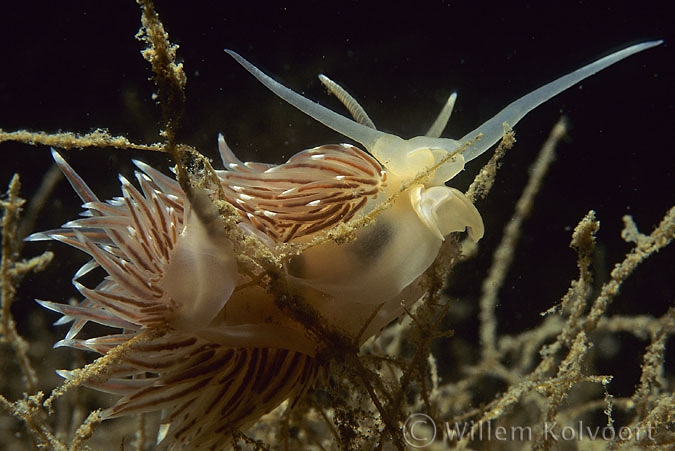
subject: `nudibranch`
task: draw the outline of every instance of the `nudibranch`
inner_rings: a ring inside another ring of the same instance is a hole
[[[104,418],[143,412],[162,411],[162,437],[170,448],[219,448],[226,434],[250,424],[286,399],[297,399],[321,375],[321,340],[280,310],[262,275],[240,267],[232,236],[225,233],[223,221],[204,222],[193,197],[189,200],[176,180],[138,161],[137,185],[120,176],[122,196],[103,202],[58,153],[52,152],[56,162],[84,204],[84,217],[64,224],[61,228],[32,235],[30,240],[57,239],[92,256],[72,280],[83,299],[78,305],[39,301],[44,306],[63,315],[56,324],[73,322],[64,339],[56,344],[104,354],[123,344],[125,348],[107,370],[106,377],[87,380],[90,387],[121,396],[115,405],[102,413]],[[476,208],[462,192],[445,185],[469,162],[488,150],[502,137],[505,127],[514,127],[528,112],[589,76],[629,56],[659,44],[655,41],[630,46],[562,77],[522,97],[459,140],[441,138],[456,96],[452,95],[427,135],[406,140],[377,130],[359,104],[337,84],[322,75],[321,80],[345,104],[356,120],[351,120],[305,98],[273,80],[236,53],[226,51],[272,92],[318,121],[362,145],[365,150],[349,144],[326,145],[302,151],[280,165],[239,162],[220,135],[218,145],[225,169],[216,172],[219,188],[237,216],[237,228],[274,254],[287,244],[308,245],[286,262],[284,269],[291,293],[313,308],[324,322],[359,344],[380,331],[423,294],[418,280],[434,261],[447,235],[466,231],[473,241],[483,236],[483,222]],[[311,242],[321,234],[360,219],[362,223],[348,240]],[[115,333],[85,339],[83,330],[89,322],[115,329]],[[107,275],[92,289],[81,282],[83,276],[100,267]],[[132,340],[147,330],[156,331],[144,340]],[[60,371],[65,378],[75,377],[72,371]]]

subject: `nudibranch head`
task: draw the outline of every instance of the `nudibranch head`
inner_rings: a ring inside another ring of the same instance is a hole
[[[505,123],[513,127],[527,112],[588,76],[628,56],[660,43],[650,42],[628,47],[559,79],[519,99],[460,140],[440,138],[457,95],[453,94],[426,135],[407,140],[379,131],[354,99],[324,75],[321,81],[345,103],[356,122],[308,100],[271,79],[234,52],[227,51],[270,90],[314,118],[366,147],[367,152],[349,144],[325,145],[300,152],[281,165],[240,162],[219,136],[218,145],[224,165],[208,192],[196,190],[189,199],[175,180],[138,161],[136,177],[140,189],[121,177],[122,196],[103,203],[57,152],[54,159],[84,204],[84,217],[64,224],[62,228],[33,235],[31,240],[56,239],[83,251],[93,258],[75,274],[73,282],[84,299],[79,305],[40,301],[43,306],[63,314],[57,324],[73,322],[64,339],[57,344],[106,354],[120,345],[124,349],[109,366],[106,379],[88,379],[89,386],[121,396],[117,404],[103,413],[104,418],[139,412],[162,411],[163,435],[172,447],[218,447],[223,435],[246,426],[288,398],[298,398],[322,374],[319,355],[327,345],[315,331],[279,307],[279,297],[292,297],[311,309],[325,326],[358,345],[379,332],[424,294],[423,276],[436,258],[448,234],[466,231],[475,242],[483,236],[483,222],[473,203],[461,192],[444,184],[501,138]],[[81,338],[89,321],[120,330],[116,333],[92,338]],[[79,280],[98,266],[107,276],[92,289]],[[259,249],[281,261],[274,274],[256,260]],[[220,218],[210,198],[227,203],[231,217]],[[284,277],[286,291],[280,294],[271,282]],[[62,371],[63,377],[73,377],[72,372]]]
[[[471,238],[475,240],[482,238],[482,220],[469,200],[459,191],[451,191],[444,185],[463,169],[465,162],[471,161],[485,152],[503,136],[505,128],[512,128],[528,113],[558,94],[603,69],[629,56],[660,44],[660,40],[633,45],[609,55],[543,86],[513,102],[473,131],[458,140],[439,137],[446,125],[455,102],[456,94],[452,94],[434,124],[425,136],[419,136],[406,140],[394,135],[378,131],[368,116],[353,98],[334,82],[322,75],[321,80],[347,107],[359,122],[350,119],[305,98],[271,78],[233,51],[224,50],[271,91],[303,112],[330,128],[362,144],[383,166],[390,178],[390,185],[396,188],[403,186],[409,190],[409,195],[419,198],[412,203],[423,223],[442,239],[447,233],[469,229]],[[435,222],[438,217],[450,220],[451,228]],[[431,187],[441,187],[432,193],[424,194]]]

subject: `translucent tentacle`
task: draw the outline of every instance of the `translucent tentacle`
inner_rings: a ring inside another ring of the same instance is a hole
[[[457,93],[453,92],[449,97],[438,116],[434,122],[425,135],[425,136],[435,138],[439,138],[447,125],[448,122],[454,109],[454,107],[457,97]]]
[[[367,149],[371,149],[379,139],[386,134],[354,121],[343,116],[323,106],[308,99],[284,86],[265,74],[245,59],[235,52],[231,50],[225,49],[225,51],[247,70],[265,86],[277,95],[306,114],[330,128],[364,145]]]
[[[395,135],[380,132],[338,114],[298,94],[269,77],[238,54],[230,50],[224,50],[229,54],[265,86],[277,95],[306,114],[330,128],[346,136],[359,142],[391,172],[404,177],[412,177],[436,165],[448,155],[461,149],[466,163],[485,152],[503,136],[505,123],[512,128],[528,113],[538,106],[584,79],[617,62],[634,54],[661,44],[663,41],[652,41],[630,46],[596,61],[556,80],[547,84],[510,104],[496,115],[458,141],[436,137],[444,120],[445,109],[439,117],[438,124],[433,125],[429,132],[429,136],[418,136],[406,141]],[[446,182],[464,166],[454,158],[438,170]],[[463,143],[472,142],[466,148],[462,148]]]
[[[464,151],[464,157],[467,162],[477,157],[483,153],[499,140],[504,135],[504,124],[513,127],[529,112],[565,90],[600,71],[632,55],[661,44],[663,40],[642,43],[630,46],[622,50],[613,53],[543,86],[513,102],[476,129],[464,136],[460,141],[464,142],[472,139],[481,134],[481,139]]]

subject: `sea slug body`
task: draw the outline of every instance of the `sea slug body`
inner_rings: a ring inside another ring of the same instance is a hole
[[[79,306],[40,300],[42,305],[63,315],[56,324],[72,323],[64,339],[56,344],[105,354],[121,344],[129,347],[111,367],[106,380],[90,380],[88,386],[121,396],[115,405],[102,413],[105,418],[141,412],[162,411],[163,430],[160,438],[171,447],[218,447],[224,435],[247,426],[285,400],[296,399],[322,376],[321,340],[280,309],[264,273],[255,274],[240,265],[232,237],[206,227],[176,180],[145,164],[137,161],[136,185],[120,176],[122,196],[103,202],[56,151],[53,158],[83,202],[84,217],[64,224],[61,228],[32,235],[31,240],[55,239],[81,250],[92,257],[74,276],[73,283],[83,298]],[[462,192],[446,185],[466,164],[493,146],[502,136],[505,124],[513,128],[528,112],[587,77],[624,58],[661,43],[649,42],[627,47],[548,84],[514,102],[459,140],[440,137],[455,99],[453,95],[428,134],[407,140],[377,130],[357,102],[331,80],[323,81],[349,107],[357,122],[308,100],[276,82],[234,52],[227,51],[270,90],[315,119],[362,145],[365,150],[349,144],[325,145],[301,151],[281,165],[240,162],[221,137],[217,141],[225,170],[216,171],[219,185],[208,196],[220,191],[237,216],[238,229],[275,256],[289,245],[303,250],[284,262],[289,292],[313,309],[327,325],[360,345],[399,317],[425,293],[419,279],[434,261],[449,234],[465,232],[476,242],[483,236],[483,221],[477,209]],[[120,331],[92,338],[81,338],[85,326],[91,321]],[[347,240],[315,239],[348,224],[357,224]],[[107,273],[96,287],[87,287],[80,280],[98,266]],[[156,331],[144,341],[131,341],[145,331]],[[59,372],[66,378],[74,376],[69,370]]]

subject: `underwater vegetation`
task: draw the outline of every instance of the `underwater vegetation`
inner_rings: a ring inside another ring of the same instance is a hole
[[[367,449],[421,447],[472,449],[556,449],[560,446],[670,449],[673,445],[672,339],[675,328],[672,281],[630,309],[615,308],[622,289],[663,251],[671,258],[658,260],[664,278],[672,273],[672,249],[666,249],[675,235],[675,209],[660,210],[651,227],[625,214],[619,228],[625,247],[612,253],[600,241],[600,214],[590,209],[568,220],[569,258],[532,274],[571,275],[554,295],[510,305],[504,296],[516,268],[528,267],[546,251],[518,253],[530,238],[526,231],[556,151],[571,131],[563,118],[553,128],[527,175],[518,201],[491,209],[490,201],[510,156],[519,150],[512,133],[497,125],[504,138],[488,161],[466,166],[474,179],[465,190],[452,190],[443,183],[462,169],[476,142],[470,132],[460,143],[424,147],[403,163],[378,151],[371,121],[339,86],[328,87],[363,127],[348,126],[347,134],[378,159],[350,145],[320,147],[297,154],[281,166],[241,163],[221,138],[217,143],[226,171],[218,171],[182,134],[188,126],[189,73],[180,62],[150,1],[141,2],[143,55],[151,65],[161,125],[158,144],[136,144],[103,130],[83,134],[0,130],[2,147],[33,145],[63,149],[28,203],[21,199],[20,176],[12,177],[3,200],[2,297],[2,446],[8,449],[228,449]],[[100,200],[121,195],[110,171],[82,170],[71,160],[69,148],[114,147],[116,158],[134,148],[142,161],[150,151],[168,153],[175,165],[176,178],[162,170],[171,163],[166,157],[157,164],[137,163],[136,182],[120,179],[122,195],[109,203]],[[60,221],[36,219],[61,196],[54,193],[62,171],[89,213],[72,223],[73,209]],[[416,235],[399,240],[410,248],[399,256],[388,249],[395,226],[417,223]],[[65,246],[22,241],[29,233],[32,241],[54,238],[91,255],[93,263],[63,254]],[[44,306],[64,315],[56,324],[72,323],[69,332],[47,325],[57,317],[24,307],[37,297]],[[412,256],[415,250],[433,248],[431,259]],[[86,184],[99,182],[115,189],[108,194]],[[283,161],[305,147],[285,146]],[[77,291],[56,292],[72,277]],[[514,211],[504,219],[492,219],[502,207]],[[483,235],[483,221],[494,238],[473,243]],[[339,197],[337,211],[324,190]],[[302,110],[318,108],[295,97]],[[443,126],[432,126],[427,135],[438,136]],[[672,205],[672,190],[661,193]],[[49,350],[56,341],[67,349]]]

